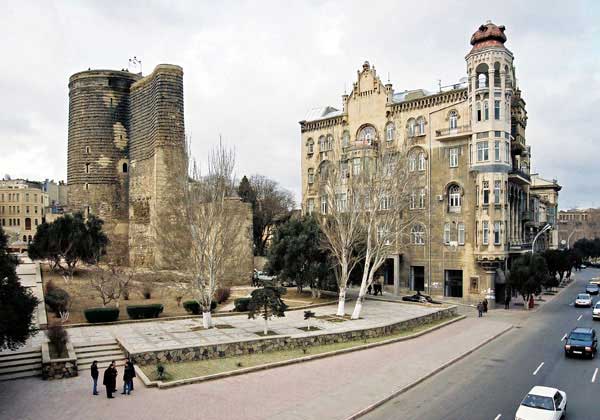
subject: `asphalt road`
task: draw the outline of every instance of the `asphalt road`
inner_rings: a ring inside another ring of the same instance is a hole
[[[364,419],[449,420],[498,420],[513,419],[519,404],[526,393],[535,385],[540,385],[556,387],[566,392],[568,399],[568,420],[600,420],[600,405],[596,405],[600,394],[600,352],[596,359],[565,359],[562,338],[576,326],[595,327],[600,333],[600,322],[593,322],[591,309],[573,307],[576,294],[583,291],[588,280],[600,275],[600,269],[587,268],[577,273],[577,280],[554,299],[544,305],[536,312],[531,314],[508,333],[409,391],[391,400],[364,417]],[[594,295],[594,303],[600,298]]]

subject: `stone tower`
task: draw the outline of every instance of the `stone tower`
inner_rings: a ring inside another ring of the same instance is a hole
[[[110,254],[123,262],[127,262],[128,230],[128,186],[129,164],[128,151],[130,136],[130,86],[142,76],[123,71],[101,70],[91,70],[74,74],[69,81],[68,168],[67,172],[68,188],[68,202],[71,210],[96,214],[105,221],[105,229],[111,241]]]

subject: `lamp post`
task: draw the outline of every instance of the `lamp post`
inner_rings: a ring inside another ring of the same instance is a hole
[[[531,250],[532,255],[534,252],[535,243],[539,236],[544,233],[551,229],[553,227],[549,224],[546,224],[536,235],[533,240]]]
[[[579,230],[577,229],[576,229],[572,231],[569,235],[567,239],[566,246],[567,244],[567,249],[570,249],[570,240],[573,235],[574,234]]]

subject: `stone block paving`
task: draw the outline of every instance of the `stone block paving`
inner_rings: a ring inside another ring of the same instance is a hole
[[[228,342],[240,341],[260,338],[256,333],[262,331],[264,323],[262,318],[248,319],[246,314],[212,318],[216,326],[225,325],[233,328],[215,328],[207,330],[202,329],[202,318],[197,318],[163,321],[156,321],[100,326],[69,328],[70,338],[74,345],[101,343],[117,338],[126,349],[133,353]],[[377,327],[403,321],[436,312],[439,308],[377,301],[367,301],[363,307],[363,311],[359,320],[349,320],[341,322],[332,322],[319,319],[311,320],[311,327],[316,326],[320,330],[307,332],[298,329],[307,326],[303,310],[291,311],[287,312],[285,317],[269,320],[269,329],[281,335],[299,336],[356,330]],[[331,305],[312,309],[318,316],[335,314],[337,305]],[[347,303],[346,312],[353,311],[353,303]]]

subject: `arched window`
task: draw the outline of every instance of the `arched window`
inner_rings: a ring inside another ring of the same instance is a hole
[[[425,230],[423,225],[418,223],[412,226],[411,231],[411,243],[417,245],[424,245],[425,243]]]
[[[364,144],[366,144],[371,145],[376,138],[376,131],[374,127],[369,125],[360,129],[360,130],[357,136],[357,142]]]
[[[484,116],[484,120],[488,120],[489,118],[489,107],[488,100],[484,100],[483,104],[483,108],[484,112],[483,111]]]
[[[342,147],[348,147],[350,142],[350,135],[348,131],[344,131],[343,135],[342,136]]]
[[[319,174],[319,179],[321,183],[326,182],[329,176],[330,167],[331,163],[328,161],[323,161],[320,165],[318,170]]]
[[[461,191],[459,186],[453,183],[448,190],[448,208],[450,212],[459,212],[461,207]]]
[[[425,120],[422,116],[417,119],[418,135],[424,135],[425,133]]]
[[[508,65],[505,65],[505,82],[506,88],[512,88],[512,82],[511,73],[509,69]]]
[[[30,235],[28,235],[28,242],[30,243],[32,240],[32,236]]]
[[[332,150],[333,148],[333,146],[334,140],[332,135],[328,135],[326,138],[326,142],[327,148],[326,150]]]
[[[85,163],[85,173],[88,174],[90,173],[90,163]]]
[[[424,152],[420,152],[418,155],[418,170],[420,171],[424,171],[426,168],[426,163],[425,154]]]
[[[477,121],[481,121],[482,120],[481,103],[478,101],[476,104],[476,119]]]
[[[309,168],[308,171],[308,184],[313,184],[314,182],[314,168]]]
[[[320,151],[324,151],[327,150],[326,147],[326,140],[325,136],[320,136],[319,139],[319,147]]]
[[[407,124],[408,132],[408,136],[410,137],[414,137],[415,133],[415,121],[414,119],[410,119]]]
[[[487,78],[486,78],[485,74],[481,73],[479,74],[478,75],[478,88],[485,88],[486,86],[486,82]]]
[[[409,156],[409,170],[410,172],[414,172],[416,169],[416,155],[415,153],[411,153]]]
[[[386,140],[388,141],[392,141],[394,140],[395,128],[394,124],[390,122],[390,123],[387,124],[386,129]]]
[[[25,235],[23,235],[23,242],[26,242],[27,240],[27,236]]]
[[[122,166],[122,171],[123,173],[127,173],[128,171],[128,165],[127,163],[123,163]]]
[[[483,63],[482,63],[477,66],[476,70],[477,80],[477,88],[486,88],[489,86],[488,79],[488,68],[487,64]]]
[[[25,218],[25,230],[31,230],[31,218]]]
[[[449,115],[449,128],[452,129],[456,129],[458,124],[458,115],[457,111],[451,111]]]
[[[499,62],[495,62],[494,65],[494,88],[500,88],[501,86],[501,78],[500,71],[501,67]]]
[[[322,214],[327,214],[328,212],[328,198],[326,194],[323,194],[321,197],[321,202],[320,209]]]

